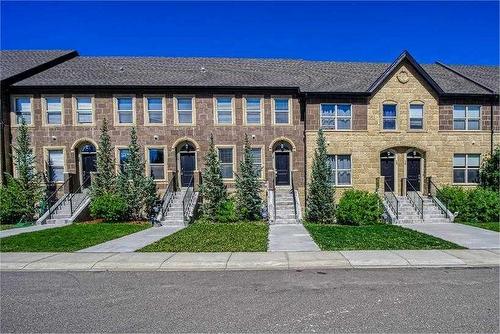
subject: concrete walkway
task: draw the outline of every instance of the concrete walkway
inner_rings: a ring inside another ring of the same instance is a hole
[[[446,267],[495,267],[500,265],[500,250],[410,250],[390,251],[373,250],[369,251],[311,252],[266,252],[242,253],[94,253],[0,253],[0,270],[62,270],[66,271],[79,270],[131,270],[154,271],[158,270],[175,271],[190,271],[205,270],[210,271],[233,270],[266,270],[354,268],[375,268]]]
[[[91,253],[89,252],[96,253],[110,252],[114,253],[123,252],[133,252],[172,234],[184,228],[184,226],[163,226],[161,227],[153,227],[116,239],[111,240],[79,251],[77,252]]]
[[[320,250],[306,229],[302,224],[296,224],[282,225],[276,224],[278,225],[270,225],[269,229],[268,244],[268,252],[285,251],[318,251]]]
[[[67,224],[47,224],[43,225],[38,225],[26,227],[14,228],[6,230],[0,231],[0,238],[2,238],[20,234],[39,231],[47,229],[60,227],[67,226]]]
[[[500,233],[467,225],[456,223],[416,223],[414,224],[402,224],[401,226],[440,238],[470,249],[500,249]]]

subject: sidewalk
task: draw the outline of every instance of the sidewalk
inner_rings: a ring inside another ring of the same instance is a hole
[[[320,251],[319,247],[315,243],[303,224],[278,225],[269,225],[268,248],[268,252],[283,251]]]
[[[500,266],[500,250],[399,250],[394,251],[376,250],[368,251],[310,252],[267,252],[243,253],[108,253],[0,253],[0,270],[40,270],[44,271],[57,270],[69,271],[74,270],[93,271],[97,270],[190,271],[204,270],[211,271],[236,270],[267,270],[357,268],[456,267]]]
[[[38,231],[47,229],[61,227],[69,225],[67,224],[46,224],[44,225],[37,225],[26,227],[13,228],[11,229],[0,231],[0,238],[2,238],[20,234],[25,233]]]

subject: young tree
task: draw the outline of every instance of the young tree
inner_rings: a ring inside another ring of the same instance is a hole
[[[217,151],[214,144],[213,135],[210,135],[209,149],[205,157],[205,166],[202,177],[203,181],[200,188],[203,200],[202,209],[204,215],[212,219],[216,216],[218,208],[228,200],[228,194],[223,182],[221,171],[221,167]]]
[[[334,199],[335,195],[335,190],[331,183],[332,177],[332,173],[327,161],[326,141],[322,130],[320,129],[318,134],[317,143],[317,147],[315,151],[309,188],[308,194],[306,215],[308,220],[312,222],[325,223],[331,223],[334,221],[335,209]]]
[[[480,170],[480,183],[482,187],[490,189],[494,191],[500,191],[500,146],[496,146],[492,155],[483,160]]]
[[[115,160],[113,154],[113,148],[111,144],[109,133],[108,134],[107,120],[104,118],[99,140],[99,144],[97,152],[97,173],[95,178],[92,183],[91,191],[92,199],[105,194],[111,194],[115,189]]]
[[[130,143],[128,147],[129,153],[125,163],[124,169],[118,174],[117,185],[118,194],[125,199],[129,213],[129,218],[134,219],[141,219],[146,213],[147,215],[157,197],[156,192],[156,187],[151,177],[145,175],[144,163],[141,158],[141,148],[137,141],[137,136],[136,129],[132,127],[130,137]]]
[[[236,209],[241,220],[257,220],[261,218],[261,213],[262,201],[260,194],[262,185],[260,179],[259,181],[260,170],[255,170],[253,163],[251,149],[247,134],[245,134],[244,156],[239,165],[240,175],[237,175],[236,182]]]

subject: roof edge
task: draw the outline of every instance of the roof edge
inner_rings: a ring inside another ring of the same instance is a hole
[[[435,63],[448,70],[456,74],[473,83],[488,91],[489,91],[494,95],[496,94],[495,91],[488,87],[480,83],[466,75],[460,72],[441,62],[437,61]]]

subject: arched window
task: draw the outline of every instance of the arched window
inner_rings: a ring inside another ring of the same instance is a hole
[[[96,149],[94,145],[90,144],[85,144],[80,148],[80,152],[83,153],[95,153],[96,151]]]
[[[274,151],[292,151],[292,149],[291,144],[286,141],[282,140],[275,143],[273,150]]]
[[[180,152],[192,152],[196,150],[194,145],[190,142],[188,141],[186,141],[179,144],[178,148]]]

